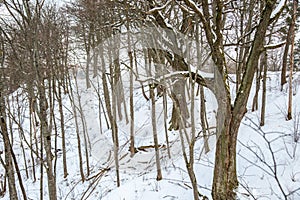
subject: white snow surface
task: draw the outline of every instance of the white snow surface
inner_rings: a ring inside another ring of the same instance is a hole
[[[77,199],[130,200],[151,200],[156,199],[173,200],[177,199],[184,200],[194,199],[190,181],[182,155],[179,133],[175,131],[168,132],[170,142],[171,158],[169,158],[165,148],[160,149],[163,180],[156,182],[156,171],[154,150],[139,151],[134,157],[130,157],[129,144],[130,123],[126,124],[124,112],[122,120],[118,120],[120,147],[120,169],[121,187],[116,187],[116,181],[111,132],[106,125],[102,110],[100,115],[102,122],[102,129],[100,129],[97,94],[93,88],[86,89],[84,72],[78,71],[79,94],[84,113],[88,134],[90,140],[89,151],[90,167],[91,173],[85,182],[81,182],[79,168],[76,134],[70,101],[66,95],[64,99],[64,109],[66,116],[67,154],[68,176],[63,179],[62,157],[59,151],[57,155],[57,189],[58,199]],[[254,199],[283,199],[283,191],[291,199],[300,199],[300,157],[299,142],[294,141],[295,137],[300,136],[299,130],[300,108],[299,102],[300,94],[299,90],[300,74],[296,73],[293,83],[294,96],[293,107],[293,119],[289,121],[285,120],[286,115],[288,92],[286,87],[280,92],[280,74],[276,72],[268,72],[267,87],[267,99],[266,122],[265,126],[259,128],[260,111],[250,112],[255,86],[254,82],[248,105],[249,110],[243,120],[239,132],[237,151],[237,171],[240,184],[237,190],[238,198],[243,200]],[[209,140],[211,151],[207,154],[203,154],[203,141],[201,137],[197,140],[195,148],[195,162],[194,166],[200,193],[211,199],[211,192],[213,176],[215,142],[215,137],[211,136]],[[135,113],[135,146],[153,145],[151,119],[151,104],[143,98],[139,88],[134,90]],[[29,170],[29,178],[26,177],[23,156],[20,146],[21,142],[17,130],[14,134],[14,143],[13,147],[19,163],[28,199],[39,199],[40,187],[40,163],[36,161],[36,170],[37,180],[33,183],[32,163],[28,162]],[[215,125],[215,113],[217,106],[215,98],[209,90],[205,90],[208,121],[211,127]],[[157,98],[156,108],[159,143],[166,144],[163,122],[162,98]],[[128,111],[129,113],[129,95],[128,82],[124,81],[125,93]],[[25,109],[22,124],[28,135],[28,117]],[[44,198],[48,199],[46,175],[44,173]],[[197,95],[195,116],[199,116],[199,99]],[[168,114],[170,119],[172,108],[169,98]],[[12,95],[23,97],[20,89]],[[27,147],[25,152],[29,162],[30,153]],[[195,126],[198,133],[201,129],[200,122]],[[58,136],[58,148],[61,148],[61,138]],[[4,200],[9,199],[9,193],[5,192]],[[84,157],[84,172],[86,173],[86,161]],[[0,168],[0,174],[4,175],[4,169]],[[22,196],[17,182],[20,200]],[[3,150],[3,142],[0,142],[0,149]],[[232,94],[236,86],[231,85]],[[91,82],[96,84],[96,78]],[[82,149],[84,149],[84,144],[82,140]],[[138,88],[138,82],[134,86]],[[259,99],[259,111],[261,105]],[[196,117],[196,123],[200,119]],[[12,96],[10,98],[13,106]],[[27,105],[26,99],[23,103]]]
[[[275,17],[281,10],[284,6],[285,5],[287,0],[280,0],[280,1],[276,7],[271,14],[271,18]]]

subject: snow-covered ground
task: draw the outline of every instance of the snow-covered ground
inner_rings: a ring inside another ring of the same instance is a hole
[[[130,125],[125,122],[124,112],[123,120],[118,122],[120,142],[120,169],[121,187],[116,187],[116,182],[111,131],[107,129],[103,113],[101,114],[102,128],[100,130],[98,103],[98,99],[93,87],[88,89],[85,88],[85,76],[79,72],[78,81],[80,101],[84,111],[84,116],[90,142],[89,146],[90,174],[85,182],[81,182],[79,167],[76,132],[71,106],[68,96],[64,96],[64,109],[66,116],[67,154],[68,176],[63,179],[62,157],[59,151],[57,155],[57,185],[58,199],[92,199],[115,200],[146,200],[160,199],[173,200],[177,199],[184,200],[194,199],[190,181],[182,155],[179,133],[175,131],[168,131],[171,149],[171,159],[164,147],[160,149],[163,180],[156,182],[156,170],[154,150],[150,148],[145,151],[139,151],[134,157],[130,157],[129,147]],[[266,125],[259,128],[260,111],[250,112],[253,94],[253,91],[249,99],[249,110],[244,119],[240,128],[237,152],[237,168],[240,185],[237,191],[239,199],[284,199],[283,191],[286,195],[290,194],[289,199],[300,199],[300,151],[298,147],[299,141],[295,143],[296,137],[300,137],[300,106],[299,102],[300,96],[299,88],[300,74],[296,74],[294,81],[293,119],[286,122],[287,102],[288,95],[286,87],[280,92],[280,77],[278,72],[269,72],[267,83]],[[214,160],[215,137],[211,136],[209,140],[211,150],[208,154],[203,154],[203,140],[199,138],[196,143],[195,152],[195,171],[199,187],[199,192],[211,199],[211,194]],[[136,146],[153,145],[151,119],[151,104],[142,95],[139,88],[134,91],[135,103],[135,132]],[[29,178],[27,178],[24,169],[23,153],[20,149],[21,140],[16,130],[13,148],[18,159],[28,199],[39,199],[40,187],[40,162],[36,161],[36,169],[37,179],[34,183],[31,163],[27,162],[29,169]],[[159,144],[166,144],[163,122],[162,98],[157,98],[156,109],[159,140]],[[205,90],[208,120],[213,127],[215,120],[216,101],[210,91]],[[28,135],[28,116],[24,115],[22,124]],[[48,199],[46,175],[44,173],[44,197]],[[171,115],[172,108],[170,103],[168,107],[168,115]],[[27,147],[26,158],[30,158],[30,152]],[[61,138],[58,137],[58,149],[61,145]],[[9,199],[8,191],[3,199]],[[125,96],[128,97],[129,91],[125,91]],[[197,131],[201,129],[198,122]],[[0,173],[5,174],[2,167]],[[96,84],[96,77],[92,82]],[[0,148],[4,148],[2,142]],[[199,111],[199,106],[195,108]],[[83,140],[81,146],[84,147]],[[86,162],[84,157],[84,167]],[[254,91],[255,83],[252,90]]]

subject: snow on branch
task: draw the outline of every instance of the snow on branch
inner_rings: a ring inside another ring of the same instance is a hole
[[[286,44],[286,42],[284,41],[276,44],[272,44],[266,45],[263,47],[266,49],[274,49],[279,48]]]
[[[213,80],[212,75],[207,73],[199,73],[199,70],[197,73],[190,71],[177,71],[157,77],[148,76],[144,78],[138,77],[136,77],[136,81],[140,82],[141,83],[148,82],[152,82],[161,85],[164,81],[165,80],[171,79],[177,77],[175,78],[184,77],[190,77],[197,82],[197,83],[206,87],[208,87],[208,83],[212,80]],[[205,76],[202,76],[203,75]]]
[[[286,1],[288,0],[280,0],[279,4],[277,6],[273,11],[271,14],[271,19],[275,18],[275,17],[281,13],[284,8],[285,4],[286,6]]]
[[[173,1],[171,0],[169,0],[165,5],[158,7],[153,8],[146,12],[146,14],[151,14],[164,9],[165,8]]]
[[[185,3],[189,6],[198,14],[202,16],[203,16],[203,15],[200,9],[196,4],[194,1],[189,0],[185,0]]]

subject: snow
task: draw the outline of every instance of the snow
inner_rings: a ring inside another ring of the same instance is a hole
[[[274,44],[265,45],[264,48],[267,49],[271,49],[278,48],[282,46],[286,43],[284,40],[283,42],[279,42]]]
[[[120,152],[120,165],[121,187],[117,188],[115,184],[115,169],[113,159],[111,132],[103,122],[101,132],[98,118],[97,99],[94,89],[86,89],[84,76],[78,76],[79,93],[84,112],[88,132],[91,143],[90,154],[91,177],[96,177],[82,183],[80,180],[75,129],[72,119],[71,106],[68,98],[64,96],[64,103],[66,115],[67,157],[69,177],[63,179],[62,156],[58,152],[57,181],[59,199],[101,199],[105,200],[116,199],[124,200],[173,199],[194,199],[189,178],[182,156],[180,139],[177,131],[168,131],[171,147],[171,159],[169,159],[165,148],[160,148],[163,181],[156,181],[155,155],[153,148],[146,151],[139,151],[133,158],[128,151],[129,132],[130,126],[123,121],[118,121],[121,148]],[[248,112],[243,121],[239,132],[237,152],[237,168],[240,184],[237,192],[240,199],[251,199],[252,194],[255,198],[268,199],[276,199],[283,198],[281,187],[285,194],[291,193],[290,197],[296,199],[300,198],[299,184],[300,180],[300,171],[299,167],[300,161],[298,143],[294,142],[294,134],[299,125],[300,108],[296,100],[300,98],[299,86],[300,74],[296,74],[294,81],[294,88],[295,94],[294,99],[294,120],[285,121],[285,116],[287,100],[287,87],[283,91],[279,91],[279,72],[269,72],[267,86],[267,101],[266,124],[263,128],[258,127],[260,111]],[[199,187],[199,192],[211,199],[211,188],[212,184],[215,141],[215,136],[210,136],[209,141],[211,151],[207,154],[201,153],[203,149],[203,139],[199,138],[195,148],[195,171]],[[137,88],[135,93],[136,146],[153,145],[151,119],[151,105],[143,97]],[[15,136],[14,150],[19,159],[20,166],[26,191],[31,199],[39,199],[39,181],[33,182],[32,171],[27,179],[24,172],[24,163],[22,159],[22,154],[19,149],[19,137]],[[204,90],[207,102],[207,115],[211,127],[215,124],[216,100],[211,92]],[[156,110],[160,145],[165,143],[163,124],[162,99],[158,97]],[[47,184],[44,176],[44,197],[47,198]],[[24,114],[24,129],[28,128],[27,119]],[[37,177],[39,177],[39,166],[36,166]],[[167,115],[171,115],[171,106],[169,106]],[[128,84],[124,80],[124,87],[128,89]],[[3,199],[9,199],[8,191]],[[201,126],[197,125],[196,130],[200,132]],[[274,175],[275,169],[277,178],[277,183]],[[252,91],[250,99],[254,96]],[[103,112],[101,116],[104,122]],[[30,155],[26,149],[26,155]],[[13,95],[20,95],[20,92]],[[199,111],[199,106],[195,108]]]
[[[295,37],[295,41],[298,41],[300,38],[300,32],[299,32],[297,33],[296,33]]]
[[[114,199],[139,199],[143,200],[154,199],[192,199],[193,195],[188,175],[183,161],[178,133],[173,131],[169,132],[171,144],[171,160],[167,156],[166,149],[161,149],[161,158],[163,173],[163,181],[155,181],[156,176],[154,151],[150,149],[146,152],[139,151],[132,159],[128,153],[129,125],[119,120],[121,152],[120,153],[121,187],[117,188],[114,183],[115,179],[114,164],[112,156],[112,143],[110,130],[104,126],[101,134],[98,122],[97,103],[95,92],[91,89],[85,90],[84,79],[79,79],[80,95],[86,119],[91,145],[91,162],[92,176],[98,173],[103,169],[108,168],[94,185],[95,187],[90,196],[83,194],[89,187],[93,180],[81,183],[78,168],[76,140],[74,126],[71,121],[71,112],[67,120],[67,149],[69,175],[66,179],[62,178],[63,174],[61,166],[61,156],[58,157],[57,180],[59,198],[76,199],[83,197],[87,199],[101,199],[105,200]],[[283,197],[280,190],[279,184],[286,194],[299,189],[300,173],[299,167],[300,161],[298,143],[293,142],[294,125],[299,126],[294,120],[286,121],[284,113],[286,109],[287,96],[286,89],[282,92],[278,90],[279,73],[269,73],[267,103],[266,124],[262,129],[258,127],[259,111],[247,113],[243,121],[240,129],[237,160],[238,164],[237,168],[240,184],[238,194],[240,199],[250,199],[249,192],[257,198],[267,198],[276,199]],[[199,192],[211,198],[210,193],[212,182],[215,138],[211,136],[209,141],[212,151],[205,155],[200,153],[203,147],[203,140],[199,139],[196,144],[196,157],[195,170],[199,186]],[[139,146],[152,144],[152,138],[150,114],[150,105],[137,90],[135,94],[136,108],[136,145]],[[23,173],[24,184],[30,198],[39,199],[39,182],[32,183],[32,178],[26,179]],[[217,107],[211,92],[206,90],[208,116],[210,124],[214,123],[214,111]],[[162,119],[162,99],[157,99],[158,130],[160,143],[165,143]],[[299,98],[300,94],[297,82],[299,75],[294,80],[296,93],[295,100]],[[278,183],[274,179],[274,161],[277,165]],[[299,109],[294,101],[295,115],[299,117]],[[44,180],[44,197],[47,198],[47,184]],[[300,197],[299,190],[290,196],[296,199]],[[15,145],[14,151],[21,157],[21,153]],[[70,107],[66,97],[64,106]],[[3,199],[9,199],[8,193]],[[170,116],[171,107],[167,110]],[[26,126],[26,119],[23,120]],[[197,130],[201,130],[198,125]]]
[[[281,13],[281,11],[285,5],[287,0],[280,0],[280,1],[276,8],[272,11],[271,16],[271,18],[274,18],[280,11]]]
[[[173,0],[170,0],[162,6],[157,7],[153,8],[146,12],[148,14],[150,14],[161,10],[167,7],[172,1]]]
[[[84,153],[83,130],[83,124],[79,119],[79,125],[83,155],[84,174],[87,174],[85,153],[89,155],[91,173],[84,182],[81,182],[79,167],[76,132],[71,103],[66,93],[63,98],[63,102],[65,115],[68,176],[63,178],[62,156],[61,152],[57,152],[57,168],[56,172],[58,199],[148,200],[156,199],[173,200],[178,199],[185,200],[194,199],[190,181],[182,155],[179,133],[175,131],[167,131],[170,142],[171,158],[168,158],[166,147],[161,147],[160,151],[163,180],[156,181],[155,153],[152,148],[136,153],[134,157],[130,157],[129,147],[130,125],[126,123],[123,112],[123,119],[118,121],[120,145],[120,168],[121,186],[116,188],[115,167],[113,156],[113,145],[111,131],[106,125],[103,110],[99,111],[99,100],[96,92],[101,93],[101,99],[104,103],[102,88],[97,90],[97,81],[102,81],[97,77],[90,80],[96,87],[86,89],[84,70],[78,69],[77,74],[79,90],[79,96],[75,98],[76,105],[82,104],[83,113],[90,143],[88,151]],[[294,99],[293,104],[293,120],[286,121],[288,90],[287,85],[280,92],[280,72],[268,72],[267,87],[266,125],[259,128],[260,110],[251,113],[251,105],[255,87],[254,81],[248,104],[248,111],[242,122],[239,132],[237,151],[237,171],[240,184],[237,190],[238,198],[242,200],[255,199],[284,199],[283,192],[291,199],[300,199],[300,158],[299,141],[295,142],[300,135],[300,106],[298,102],[300,98],[300,72],[296,73],[293,80]],[[153,145],[151,118],[151,104],[141,94],[140,83],[150,80],[145,69],[140,69],[139,74],[134,83],[135,127],[135,141],[136,147]],[[33,177],[33,164],[30,158],[30,150],[20,134],[18,127],[14,124],[14,141],[13,148],[18,161],[28,199],[40,199],[40,160],[35,158],[36,176],[36,182]],[[214,156],[216,139],[212,128],[209,144],[211,151],[206,154],[203,153],[204,140],[200,136],[195,145],[195,171],[200,193],[211,199],[211,191],[213,178]],[[24,129],[25,139],[29,140],[28,100],[20,89],[9,97],[9,101],[14,108],[12,111],[15,116],[21,112],[21,124]],[[205,89],[207,116],[210,127],[215,127],[216,119],[217,102],[211,91]],[[166,145],[163,118],[163,105],[162,98],[156,98],[156,112],[159,144]],[[127,109],[129,108],[129,93],[128,70],[124,69],[122,73]],[[193,66],[189,66],[191,70],[208,79],[214,77],[213,73],[204,72]],[[21,143],[25,146],[25,157],[27,161],[29,175],[26,178],[23,154],[20,147]],[[200,98],[196,96],[195,110],[196,122],[199,122]],[[165,78],[170,78],[185,72],[172,72],[161,77],[154,77],[159,81]],[[43,190],[44,198],[48,199],[46,175],[44,171]],[[280,11],[286,1],[281,0],[272,14],[272,18]],[[168,98],[168,122],[171,118],[172,106],[172,101]],[[21,111],[16,102],[16,96],[23,100]],[[4,169],[0,166],[0,182],[4,181]],[[168,1],[164,6],[149,11],[158,11],[168,5],[172,1]],[[235,85],[230,83],[231,92],[234,98]],[[196,123],[196,133],[201,131],[200,123]],[[187,0],[195,9],[199,9],[193,1]],[[61,138],[59,134],[58,141],[58,148],[61,148]],[[9,200],[8,190],[2,199]],[[266,48],[272,48],[280,43],[266,46]],[[259,110],[261,106],[261,92],[259,98]],[[0,150],[4,149],[2,141],[0,141]],[[40,133],[37,125],[35,134]],[[20,189],[17,182],[18,191],[21,199]],[[166,23],[168,28],[173,29],[170,24]],[[144,66],[143,61],[138,61],[140,65]],[[235,75],[229,76],[235,81]],[[72,80],[72,87],[76,82]],[[103,122],[100,126],[99,118]],[[146,93],[149,88],[145,86]],[[121,57],[127,54],[121,53]],[[39,141],[33,141],[40,145]],[[187,128],[188,133],[191,128]]]
[[[191,4],[191,7],[195,10],[196,10],[197,13],[203,15],[201,14],[202,12],[198,6],[197,6],[195,2],[190,0],[186,0],[186,3],[187,1],[190,6]]]

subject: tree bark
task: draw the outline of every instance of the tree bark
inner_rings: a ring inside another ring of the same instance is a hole
[[[128,52],[130,63],[130,99],[129,101],[130,105],[130,149],[131,155],[132,157],[135,153],[135,146],[134,148],[135,142],[135,137],[134,122],[135,124],[134,115],[134,105],[133,88],[133,58],[131,46],[131,39],[129,35],[128,36],[128,42],[129,52]],[[129,27],[128,30],[129,32]]]
[[[14,170],[12,156],[12,151],[11,144],[8,133],[6,121],[5,116],[6,116],[5,111],[5,102],[2,92],[2,88],[1,86],[0,97],[0,120],[1,134],[3,138],[5,155],[5,169],[7,176],[8,180],[9,192],[10,200],[18,200],[18,197],[16,187],[14,174]]]
[[[156,111],[155,100],[154,89],[153,85],[155,84],[150,84],[150,90],[151,108],[151,113],[152,123],[153,135],[155,151],[156,165],[157,171],[157,175],[156,179],[157,181],[162,180],[162,174],[160,162],[160,156],[159,152],[158,139],[156,123]]]
[[[292,30],[293,29],[292,26],[294,25],[290,24],[287,34],[286,42],[284,50],[284,52],[282,60],[281,78],[281,91],[283,88],[283,86],[286,82],[287,84],[286,76],[288,60],[288,55],[290,47],[291,42],[292,38],[291,40]]]
[[[202,86],[200,86],[200,118],[202,130],[203,134],[204,146],[205,153],[208,153],[210,150],[208,141],[209,137],[210,136],[206,134],[209,133],[208,129],[208,125],[206,115],[205,97],[204,96],[204,87]]]
[[[46,154],[46,169],[48,186],[49,198],[51,200],[56,200],[57,198],[56,187],[56,183],[55,176],[53,170],[53,162],[52,164],[53,156],[51,150],[51,134],[47,120],[47,109],[48,109],[46,104],[47,100],[45,94],[45,86],[38,86],[40,100],[39,103],[39,117],[41,124],[42,137]]]
[[[67,164],[66,147],[65,129],[65,127],[64,122],[65,124],[63,108],[62,101],[61,82],[59,79],[58,88],[58,96],[57,96],[59,107],[60,118],[60,122],[62,141],[62,147],[63,165],[64,177],[65,179],[68,175]]]
[[[222,94],[222,89],[217,88],[215,93],[218,100],[217,127],[217,141],[214,173],[213,188],[212,194],[214,199],[222,200],[229,199],[234,199],[236,195],[233,189],[237,188],[238,184],[236,172],[236,149],[238,130],[242,119],[247,111],[246,106],[249,96],[254,75],[258,65],[259,56],[263,50],[263,47],[266,31],[270,22],[270,17],[276,2],[275,0],[266,2],[266,4],[261,16],[261,19],[258,25],[247,61],[240,88],[232,108],[231,104],[230,97],[224,98]],[[214,59],[217,67],[221,67],[222,62],[218,63],[218,57]],[[220,124],[223,120],[224,125]],[[222,121],[222,115],[224,118]],[[214,51],[214,46],[212,46]]]
[[[288,120],[292,119],[292,86],[293,82],[292,81],[293,77],[294,61],[294,49],[295,31],[295,27],[296,19],[298,4],[298,0],[293,0],[292,23],[291,23],[289,32],[291,40],[291,44],[290,61],[290,65],[289,82],[289,92],[288,107],[288,111],[287,118]]]
[[[78,106],[76,106],[76,109],[78,109],[80,116],[81,123],[82,127],[82,132],[84,145],[84,149],[86,162],[86,166],[87,174],[85,175],[89,176],[90,174],[89,157],[89,151],[91,148],[91,144],[90,139],[88,133],[87,125],[86,120],[83,109],[81,101],[81,96],[79,92],[79,90],[77,78],[75,78],[75,86],[78,104]]]
[[[258,66],[259,57],[264,48],[263,44],[268,26],[272,22],[271,15],[277,0],[269,0],[265,2],[260,16],[260,20],[255,28],[254,37],[249,46],[249,53],[244,54],[245,66],[236,97],[232,106],[230,90],[228,83],[228,76],[225,55],[223,36],[223,31],[225,20],[223,0],[214,1],[212,6],[208,0],[203,0],[201,4],[202,11],[194,1],[184,0],[185,5],[194,11],[198,16],[203,26],[207,41],[209,45],[213,62],[216,66],[214,79],[215,85],[209,87],[215,95],[218,102],[217,121],[217,139],[213,186],[212,194],[213,198],[218,200],[235,199],[236,197],[234,190],[238,185],[236,170],[236,149],[238,130],[241,122],[247,110],[246,108],[255,72]],[[180,70],[189,71],[183,58],[178,58],[174,55],[169,62]],[[172,31],[164,21],[160,13],[153,11],[153,15],[160,27],[165,28]],[[169,39],[173,42],[172,37],[169,33]],[[175,50],[176,48],[176,42],[173,43]],[[191,77],[195,78],[196,76]]]
[[[75,104],[74,93],[71,84],[69,86],[69,94],[68,92],[69,99],[71,103],[72,108],[74,117],[75,126],[77,141],[78,158],[79,160],[79,170],[81,177],[81,181],[84,182],[85,178],[83,167],[82,151],[81,148],[81,141],[79,128],[78,119],[77,109]],[[70,76],[68,73],[68,79],[70,79]],[[76,79],[76,75],[74,78]],[[70,80],[68,81],[71,82]]]
[[[189,116],[189,114],[187,106],[185,90],[186,88],[186,80],[184,79],[178,79],[174,84],[172,89],[174,94],[176,95],[176,99],[178,99],[179,103],[179,109],[178,109],[174,106],[177,106],[173,104],[172,113],[169,130],[175,129],[173,130],[178,130],[180,127],[185,128],[187,124],[187,120]],[[179,116],[180,114],[184,122],[184,126],[181,126],[180,123],[180,118]]]
[[[267,73],[267,68],[268,70],[267,61],[267,54],[265,50],[261,57],[261,59],[263,70],[263,83],[262,100],[261,111],[260,126],[264,126],[265,122],[265,118],[266,102],[266,89]]]
[[[189,142],[189,159],[187,163],[187,168],[190,179],[192,184],[194,196],[194,200],[199,200],[199,196],[197,180],[195,175],[194,168],[194,153],[195,155],[194,148],[196,140],[195,113],[195,81],[190,78],[191,92],[191,104],[190,108],[191,118],[191,138]]]
[[[258,111],[258,100],[259,94],[261,83],[261,73],[263,70],[263,66],[264,68],[262,60],[260,60],[260,66],[261,67],[257,68],[256,75],[256,81],[255,90],[255,94],[253,98],[252,105],[252,112],[256,111],[257,109]]]

